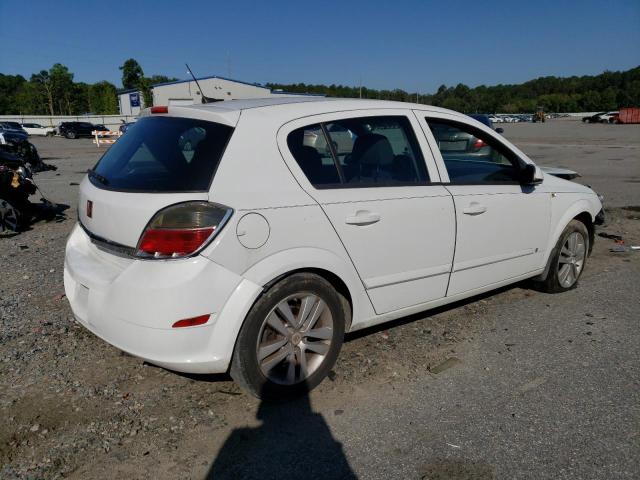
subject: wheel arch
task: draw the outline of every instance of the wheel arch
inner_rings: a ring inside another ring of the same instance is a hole
[[[348,311],[347,324],[344,331],[348,331],[355,321],[362,318],[368,318],[375,315],[368,297],[360,279],[351,263],[329,251],[315,248],[297,248],[279,252],[262,260],[244,273],[243,277],[263,287],[263,292],[279,281],[294,274],[304,272],[313,273],[327,280],[346,301],[345,307]]]
[[[594,226],[595,214],[590,213],[593,209],[590,203],[585,198],[572,204],[565,212],[561,218],[556,224],[552,234],[549,238],[547,250],[547,254],[545,258],[545,271],[536,278],[537,280],[546,279],[550,268],[549,259],[553,257],[556,244],[562,233],[569,223],[574,220],[578,220],[586,226],[589,236],[589,245],[588,256],[591,253],[595,237],[595,224]]]

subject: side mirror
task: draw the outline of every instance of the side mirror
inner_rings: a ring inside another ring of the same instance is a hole
[[[520,180],[523,185],[536,185],[542,183],[543,179],[543,173],[538,167],[533,164],[526,164],[521,171],[521,180]]]
[[[501,127],[499,127],[495,129],[496,133],[501,134],[505,133],[504,132],[504,129]]]

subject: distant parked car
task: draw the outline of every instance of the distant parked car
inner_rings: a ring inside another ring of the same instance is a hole
[[[590,116],[584,117],[582,118],[582,122],[587,123],[600,123],[600,117],[606,113],[607,112],[601,112]]]
[[[12,131],[19,132],[26,135],[27,137],[29,134],[23,128],[20,123],[16,122],[8,121],[3,121],[1,122],[0,123],[0,130],[3,131]]]
[[[599,120],[600,123],[614,123],[616,119],[617,119],[619,115],[619,111],[611,111],[600,115]]]
[[[20,125],[29,135],[40,136],[53,136],[55,133],[55,127],[46,127],[36,123],[24,123]]]
[[[73,139],[81,137],[89,137],[93,136],[92,132],[95,130],[102,131],[109,131],[104,125],[94,125],[88,122],[63,122],[58,127],[58,134],[69,139]]]
[[[494,129],[496,132],[501,134],[505,131],[502,127],[494,128],[493,121],[492,122],[492,116],[487,115],[483,114],[470,114],[469,116],[482,123],[490,128]]]

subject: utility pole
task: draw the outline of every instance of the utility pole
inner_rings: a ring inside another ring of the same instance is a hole
[[[359,98],[362,99],[362,76],[360,76],[359,81]]]

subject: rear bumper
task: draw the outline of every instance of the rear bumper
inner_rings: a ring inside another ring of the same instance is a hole
[[[67,243],[64,273],[65,291],[76,319],[94,334],[118,348],[159,366],[188,373],[221,373],[227,370],[237,335],[248,310],[262,289],[257,285],[201,256],[182,260],[148,261],[116,256],[98,249],[77,225]],[[212,315],[206,324],[194,327],[172,328],[173,323],[182,319],[195,317],[204,314]]]

